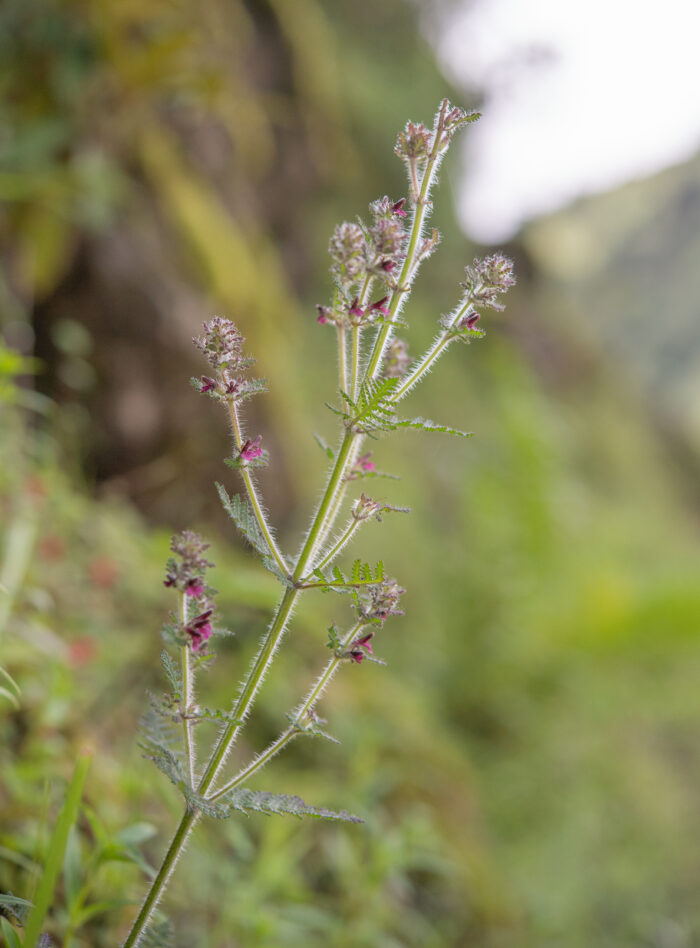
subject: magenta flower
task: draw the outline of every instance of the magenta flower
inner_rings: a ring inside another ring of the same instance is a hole
[[[194,598],[199,598],[203,593],[205,588],[202,582],[198,579],[192,579],[188,581],[185,591],[186,595],[190,596]]]
[[[359,301],[357,297],[355,297],[348,311],[349,315],[356,318],[361,319],[365,315],[365,311],[359,306]]]
[[[375,464],[370,460],[372,452],[369,452],[358,458],[354,466],[361,471],[366,472],[375,472]]]
[[[357,648],[361,648],[365,649],[368,653],[372,654],[373,650],[370,644],[371,639],[374,637],[374,632],[370,632],[354,641],[351,646],[353,649]]]
[[[212,628],[210,620],[213,610],[210,609],[193,619],[184,629],[191,638],[191,646],[193,651],[199,651],[205,644],[212,634]]]
[[[317,309],[319,314],[317,318],[317,322],[322,325],[327,323],[329,320],[330,309],[328,307],[317,304]]]
[[[406,198],[402,198],[396,202],[392,205],[391,210],[397,215],[401,217],[406,218],[406,211],[404,210],[404,206],[406,202]]]
[[[217,385],[216,380],[202,375],[201,380],[201,387],[200,391],[204,393],[215,390]]]
[[[240,458],[245,461],[250,461],[262,456],[264,450],[259,446],[263,436],[259,435],[254,441],[247,440],[242,447],[240,453]]]
[[[383,271],[387,273],[391,273],[395,269],[396,265],[395,262],[389,259],[386,259],[381,262],[380,266]]]
[[[376,311],[386,317],[390,317],[390,312],[386,304],[389,298],[390,297],[386,296],[381,299],[371,304],[369,308],[370,311]]]
[[[367,653],[372,654],[373,652],[370,642],[374,635],[374,632],[370,632],[365,635],[355,640],[351,643],[350,647],[346,653],[346,657],[359,664],[367,657]]]
[[[473,329],[480,318],[480,313],[471,313],[463,318],[460,322],[459,326],[462,328]]]

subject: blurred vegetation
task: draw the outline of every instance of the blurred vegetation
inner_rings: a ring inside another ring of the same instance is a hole
[[[235,631],[207,678],[208,703],[226,702],[263,628],[277,590],[219,514],[212,481],[225,478],[226,425],[186,382],[199,367],[189,341],[203,319],[218,310],[239,322],[272,387],[249,424],[273,450],[262,484],[285,546],[294,543],[321,482],[324,460],[310,433],[332,431],[320,405],[335,383],[330,336],[315,324],[314,303],[326,299],[325,244],[334,221],[355,216],[379,193],[403,194],[402,170],[390,151],[403,120],[428,118],[446,88],[407,3],[234,0],[195,3],[8,0],[0,8],[0,319],[9,348],[0,349],[1,518],[0,663],[18,687],[0,695],[0,891],[31,900],[76,758],[86,745],[96,752],[47,926],[59,945],[112,946],[124,934],[150,865],[158,861],[181,804],[136,747],[137,721],[159,683],[159,627],[172,604],[161,575],[171,530],[187,525],[211,534],[224,621]],[[678,189],[640,184],[534,225],[513,246],[521,282],[503,317],[491,317],[485,342],[453,353],[415,398],[421,413],[478,433],[468,444],[407,434],[376,446],[378,465],[405,478],[386,490],[386,500],[414,508],[363,537],[407,588],[405,619],[394,620],[377,646],[389,668],[348,667],[322,705],[340,748],[299,742],[271,765],[258,785],[366,815],[362,828],[259,819],[201,825],[166,899],[176,944],[232,948],[423,946],[673,948],[700,944],[698,821],[700,814],[700,667],[696,449],[686,424],[666,425],[659,398],[676,366],[697,359],[698,348],[647,288],[661,281],[674,289],[673,314],[697,309],[693,267],[672,256],[666,239],[679,216],[693,230]],[[321,662],[333,602],[307,597],[240,749],[244,758],[271,738]],[[412,352],[431,337],[436,316],[453,304],[462,267],[475,252],[457,232],[449,202],[457,163],[452,155],[437,195],[436,219],[446,243],[426,266],[410,310]],[[585,221],[597,264],[586,268],[581,242],[563,240]],[[668,325],[665,367],[649,341],[657,319]],[[643,350],[655,385],[638,384]],[[660,197],[642,221],[640,195]],[[648,297],[641,325],[629,316]]]

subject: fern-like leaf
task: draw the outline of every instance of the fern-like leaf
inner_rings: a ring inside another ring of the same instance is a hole
[[[256,551],[262,558],[262,562],[265,567],[282,581],[286,583],[289,579],[281,573],[270,548],[247,501],[237,494],[230,497],[223,485],[217,482],[216,488],[224,508],[241,532]]]
[[[174,948],[175,943],[174,938],[174,930],[172,924],[167,920],[163,919],[158,921],[151,921],[143,933],[140,943],[141,948]]]
[[[393,430],[395,426],[395,407],[392,399],[399,382],[397,378],[385,378],[366,381],[361,385],[356,404],[356,409],[351,420],[351,424],[354,430],[359,433],[371,434],[377,431]]]
[[[311,806],[299,797],[285,794],[276,794],[260,791],[254,791],[244,788],[238,788],[231,791],[224,797],[231,809],[246,813],[252,811],[267,814],[287,814],[301,818],[308,816],[324,819],[358,823],[364,822],[362,819],[344,810],[337,812],[323,808]]]
[[[440,432],[463,437],[472,437],[474,433],[466,432],[433,422],[429,419],[418,418],[407,420],[399,420],[395,422],[395,428],[410,428],[432,432]]]
[[[179,665],[170,655],[165,649],[161,653],[161,660],[164,670],[172,691],[175,702],[182,702],[182,697],[183,687],[181,670]]]

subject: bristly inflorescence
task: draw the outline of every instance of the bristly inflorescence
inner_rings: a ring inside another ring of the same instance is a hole
[[[193,652],[202,652],[212,633],[212,617],[214,609],[212,597],[214,592],[206,583],[206,571],[214,565],[204,555],[209,546],[198,533],[187,530],[172,537],[170,548],[174,556],[167,560],[164,585],[178,590],[184,597],[181,619],[166,626],[166,637],[181,645],[189,645]]]
[[[231,320],[217,316],[204,323],[202,333],[193,339],[194,344],[203,353],[215,373],[212,377],[206,375],[191,380],[194,386],[199,391],[221,401],[231,400],[240,401],[267,390],[265,379],[250,379],[245,376],[247,371],[256,361],[243,353],[245,339]]]
[[[389,298],[387,291],[395,288],[395,275],[404,256],[406,238],[404,198],[394,201],[386,196],[370,203],[371,224],[344,222],[336,227],[330,239],[329,252],[332,261],[330,271],[336,285],[336,291],[331,306],[317,305],[319,324],[331,324],[343,329],[366,326],[389,316],[387,302]],[[379,282],[381,288],[375,300],[366,298],[375,280]]]
[[[466,294],[473,304],[488,307],[498,311],[503,311],[506,307],[500,302],[499,297],[507,292],[516,282],[513,261],[499,252],[482,259],[475,258],[472,265],[465,268],[466,280],[460,285],[466,290]]]

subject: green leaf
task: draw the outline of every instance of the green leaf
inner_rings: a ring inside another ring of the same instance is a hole
[[[334,452],[321,436],[313,432],[313,436],[318,445],[330,460],[334,460],[335,456]]]
[[[252,512],[247,502],[238,495],[229,496],[222,484],[216,482],[216,487],[225,510],[234,521],[236,525],[257,552],[264,556],[270,556],[271,552]]]
[[[280,572],[271,550],[247,501],[239,495],[229,496],[225,488],[219,483],[215,484],[224,509],[234,521],[239,529],[262,558],[263,565],[286,585],[290,580]]]
[[[22,925],[32,907],[32,903],[22,898],[15,896],[8,892],[0,895],[0,907],[4,908],[14,918]]]
[[[34,905],[28,917],[23,940],[24,948],[34,948],[40,936],[44,920],[52,901],[70,830],[77,818],[84,785],[91,759],[91,754],[83,752],[79,758],[71,781],[68,787],[65,801],[58,818],[50,840],[43,872],[36,892]]]
[[[123,899],[116,899],[107,901],[95,902],[83,907],[74,917],[73,924],[76,929],[79,928],[92,918],[100,914],[129,905],[138,905],[138,901]]]
[[[21,942],[17,933],[6,918],[0,916],[0,929],[5,939],[7,948],[22,948]]]
[[[151,921],[141,937],[139,942],[140,948],[173,948],[174,944],[174,932],[171,923],[166,920],[161,920],[157,921]]]
[[[395,406],[392,401],[394,392],[399,384],[399,380],[395,378],[385,378],[376,380],[370,380],[362,383],[357,400],[355,413],[350,420],[354,431],[361,433],[370,434],[375,431],[393,430],[395,426]]]
[[[20,706],[16,696],[7,689],[3,687],[0,687],[0,696],[5,698],[16,708],[14,709],[19,709]]]
[[[63,875],[67,905],[70,913],[81,891],[82,863],[79,838],[75,826],[71,826],[68,837],[63,862]]]
[[[400,420],[395,423],[395,428],[410,428],[432,432],[440,432],[462,437],[472,437],[473,433],[464,432],[447,426],[438,424],[428,419],[424,419],[419,417],[411,420]]]
[[[114,837],[114,841],[125,846],[132,846],[141,844],[157,834],[157,829],[153,824],[146,822],[138,822],[126,827],[118,832]]]
[[[235,788],[222,798],[230,805],[231,809],[246,813],[253,811],[268,814],[288,814],[301,818],[308,816],[324,819],[360,823],[364,821],[360,818],[344,810],[337,812],[322,808],[314,807],[309,805],[299,797],[285,794],[276,794],[260,791],[252,791],[245,788]]]
[[[180,665],[172,658],[168,652],[164,649],[161,653],[161,661],[167,678],[176,701],[180,702],[182,698],[182,692],[183,688],[182,681],[182,674]]]
[[[17,710],[20,707],[18,699],[21,692],[20,688],[9,673],[4,668],[0,667],[0,680],[4,680],[8,687],[0,686],[0,696],[6,698]]]

